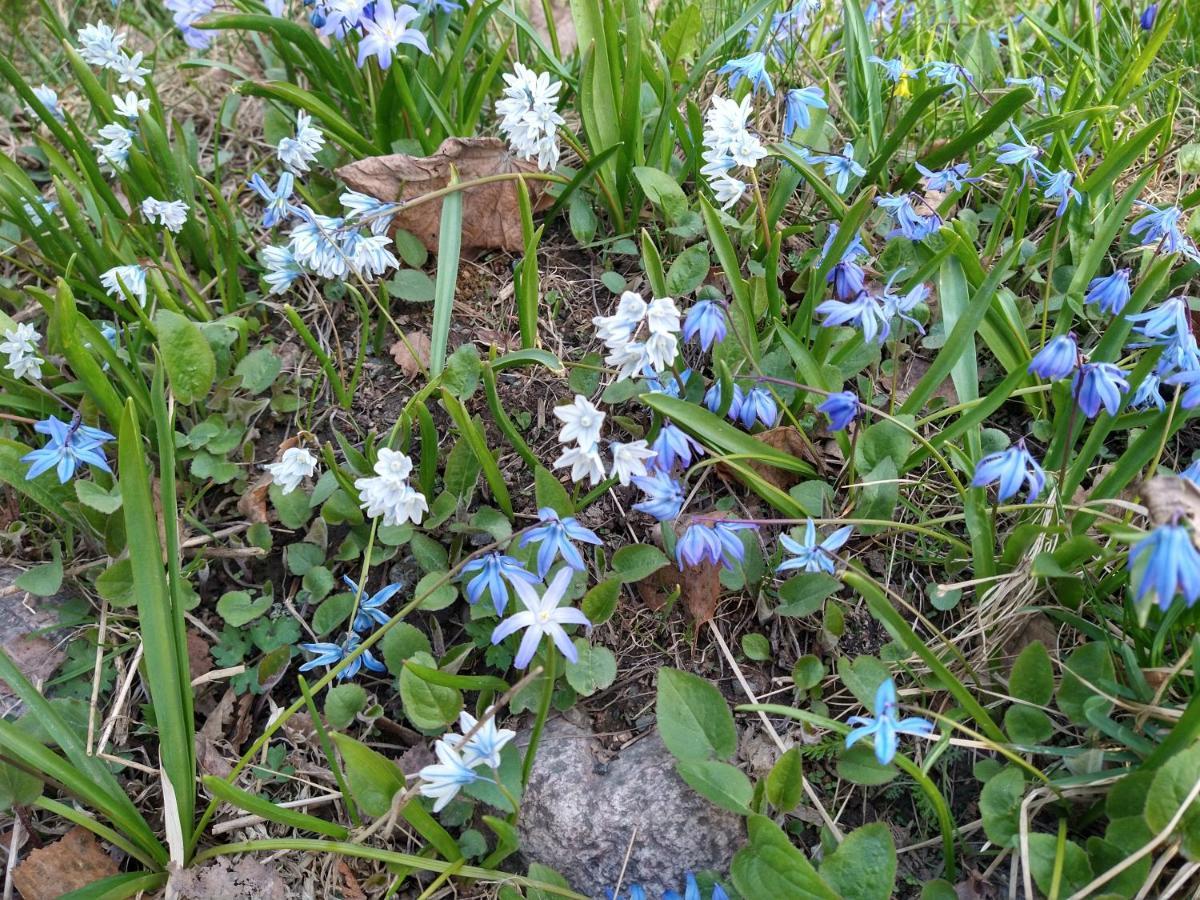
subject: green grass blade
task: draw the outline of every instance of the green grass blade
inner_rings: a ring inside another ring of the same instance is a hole
[[[431,332],[430,377],[436,377],[441,374],[445,363],[460,260],[463,212],[463,191],[454,189],[441,200],[441,213],[436,277],[435,282],[433,320]],[[452,166],[448,185],[453,187],[458,181],[457,173]]]

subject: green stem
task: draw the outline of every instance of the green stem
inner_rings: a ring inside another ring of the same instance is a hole
[[[547,642],[545,657],[545,671],[543,676],[545,680],[536,718],[531,731],[530,739],[523,762],[522,773],[522,787],[527,786],[538,746],[550,708],[557,674],[557,652],[552,642]]]

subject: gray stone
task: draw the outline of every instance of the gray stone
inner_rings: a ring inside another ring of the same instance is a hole
[[[561,873],[576,890],[593,897],[604,897],[604,890],[615,885],[628,851],[622,893],[632,882],[642,885],[653,898],[668,888],[682,891],[685,872],[706,869],[726,872],[733,856],[745,843],[744,821],[739,815],[715,807],[687,786],[675,772],[674,760],[654,731],[606,762],[597,757],[598,745],[591,733],[559,718],[547,723],[522,803],[519,825],[522,852],[527,860],[549,866]]]
[[[67,598],[65,594],[48,597],[36,597],[16,588],[15,581],[25,570],[7,565],[0,565],[0,645],[27,679],[37,685],[50,678],[66,658],[65,634],[55,627],[59,621],[59,608]],[[0,681],[0,716],[14,716],[24,712],[24,705],[9,688],[5,682]]]

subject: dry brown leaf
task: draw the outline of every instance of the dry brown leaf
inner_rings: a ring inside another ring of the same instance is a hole
[[[342,893],[343,900],[366,900],[366,895],[362,890],[357,880],[343,859],[338,861],[338,871],[342,878],[344,886]]]
[[[86,887],[101,879],[118,874],[118,867],[112,858],[104,851],[91,832],[80,826],[75,826],[58,840],[32,852],[13,871],[13,883],[24,900],[54,900],[66,893]]]
[[[428,368],[430,362],[431,344],[429,336],[423,332],[417,331],[406,332],[403,339],[395,342],[390,348],[390,352],[395,362],[400,368],[404,377],[411,379]]]
[[[1192,526],[1194,534],[1200,527],[1200,489],[1189,479],[1176,476],[1156,476],[1143,482],[1139,491],[1148,509],[1151,521],[1156,525],[1160,525],[1186,518]]]
[[[433,156],[421,157],[399,154],[366,158],[342,167],[336,173],[350,188],[384,201],[411,201],[448,185],[452,166],[461,182],[497,174],[538,172],[536,164],[515,157],[503,142],[494,138],[447,138]],[[524,248],[517,187],[514,179],[465,188],[463,201],[462,253],[471,256],[482,250],[499,249],[515,252]],[[393,220],[393,227],[413,233],[432,253],[438,250],[442,201],[438,199],[400,210]],[[540,180],[528,183],[535,210],[547,208],[552,201]]]
[[[800,431],[793,426],[781,426],[753,435],[754,438],[775,449],[783,451],[795,457],[812,461],[811,450]],[[749,460],[749,466],[761,477],[780,490],[786,491],[799,482],[802,478],[798,473],[778,468],[764,463]]]
[[[213,662],[210,653],[210,644],[199,632],[193,629],[189,629],[186,635],[189,670],[192,678],[196,678],[205,674],[212,670]]]
[[[929,361],[917,356],[909,355],[899,365],[899,375],[895,388],[895,397],[897,404],[903,403],[912,393],[918,383],[930,369],[931,365]],[[949,406],[958,403],[957,395],[951,379],[946,377],[934,391],[932,396],[943,398]],[[890,389],[891,385],[885,382],[884,387]]]
[[[232,771],[232,766],[223,748],[227,746],[236,750],[248,737],[251,695],[247,694],[240,698],[232,688],[228,688],[195,736],[196,755],[198,768],[204,773],[225,779]]]
[[[276,870],[261,863],[252,857],[243,855],[234,860],[226,858],[216,859],[209,863],[174,872],[170,879],[167,895],[176,897],[180,900],[261,900],[286,900],[288,893],[287,887]]]
[[[663,608],[671,595],[678,590],[679,598],[687,612],[698,625],[702,625],[713,618],[720,597],[721,587],[719,579],[720,567],[708,562],[703,562],[699,565],[686,567],[682,572],[672,564],[665,566],[636,584],[639,595],[650,608],[656,611]]]
[[[270,522],[270,515],[267,503],[269,489],[272,482],[272,478],[269,473],[263,473],[248,487],[238,500],[237,507],[238,512],[253,524],[266,523]]]

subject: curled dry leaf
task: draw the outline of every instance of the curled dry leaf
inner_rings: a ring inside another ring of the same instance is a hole
[[[24,900],[53,900],[71,891],[82,889],[104,878],[118,874],[118,867],[89,831],[76,825],[58,840],[32,852],[13,870],[12,881]]]
[[[499,174],[538,172],[536,165],[515,157],[503,142],[494,138],[447,138],[433,156],[419,157],[402,154],[365,158],[337,169],[337,175],[352,189],[384,201],[412,201],[448,185],[452,166],[461,182]],[[483,250],[498,249],[514,252],[523,249],[523,239],[516,180],[505,180],[464,189],[462,241],[462,254],[473,255]],[[433,253],[438,247],[442,202],[438,199],[402,209],[393,220],[393,227],[411,232]],[[535,211],[548,207],[552,201],[541,181],[529,181],[528,185]]]
[[[814,459],[810,447],[805,441],[800,431],[793,426],[781,426],[753,435],[754,438],[775,449],[781,450],[791,455],[820,465],[820,461]],[[785,491],[801,481],[801,476],[797,473],[754,461],[747,463],[758,475],[778,489]]]
[[[396,341],[390,348],[390,352],[395,362],[400,368],[405,378],[411,379],[427,369],[430,363],[431,341],[428,335],[419,331],[405,332],[402,339]]]
[[[673,565],[665,566],[638,583],[637,588],[640,597],[651,609],[660,610],[665,606],[669,598],[678,590],[680,600],[691,618],[700,626],[713,618],[719,600],[721,589],[719,577],[720,566],[704,561],[700,565],[686,567],[682,572]]]
[[[1157,526],[1186,518],[1193,529],[1193,534],[1200,533],[1200,488],[1188,479],[1175,476],[1155,476],[1142,483],[1140,492],[1146,504],[1151,521]]]

